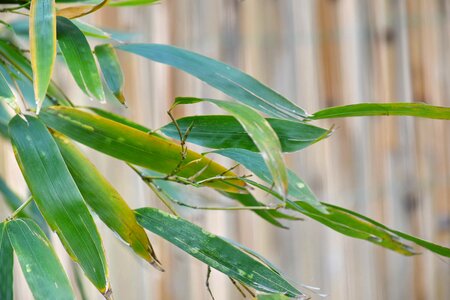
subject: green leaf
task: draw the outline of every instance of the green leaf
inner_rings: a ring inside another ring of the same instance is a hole
[[[198,78],[235,99],[261,111],[266,114],[274,117],[297,120],[307,117],[308,115],[303,109],[297,106],[281,95],[250,76],[235,68],[218,61],[212,59],[187,50],[167,45],[153,44],[125,44],[117,47],[118,49],[136,54],[161,63],[170,65],[186,72]]]
[[[340,118],[344,117],[367,116],[387,116],[391,115],[404,116],[410,116],[428,118],[450,120],[450,108],[446,107],[434,106],[423,103],[409,103],[403,102],[401,103],[363,103],[343,106],[331,107],[317,112],[310,117],[310,119]]]
[[[47,93],[47,89],[51,80],[56,54],[56,15],[55,0],[31,0],[30,13],[30,23],[29,27],[30,33],[30,51],[33,76],[34,91],[36,96],[37,112],[38,113]]]
[[[67,65],[72,75],[80,89],[88,96],[104,102],[105,96],[100,75],[93,55],[89,44],[86,38],[79,28],[72,23],[69,19],[62,17],[57,17],[57,35],[58,43]]]
[[[285,296],[286,295],[278,294],[259,294],[261,295],[257,295],[256,300],[286,300],[293,299]]]
[[[241,104],[234,102],[223,101],[211,99],[206,99],[186,98],[178,97],[175,102],[174,105],[194,103],[200,101],[206,101],[214,104],[230,113],[240,124],[252,139],[256,146],[260,151],[264,161],[268,169],[272,175],[273,181],[280,194],[287,195],[288,180],[280,143],[276,134],[268,122],[259,114],[253,109]]]
[[[389,228],[386,226],[354,211],[349,210],[344,208],[329,204],[326,204],[326,206],[332,208],[333,210],[348,214],[360,219],[368,222],[383,229],[396,235],[404,239],[412,242],[416,244],[433,252],[446,257],[450,257],[450,248],[439,245],[417,237]]]
[[[219,149],[211,152],[216,153],[229,158],[241,164],[271,186],[273,182],[272,176],[265,164],[260,154],[243,149]],[[319,202],[314,194],[305,182],[298,177],[292,170],[288,170],[288,199],[301,201],[307,203],[312,207],[325,214],[327,213],[327,209]]]
[[[192,125],[187,141],[192,143],[210,148],[218,149],[227,148],[240,148],[252,151],[259,151],[255,144],[247,133],[240,124],[234,117],[226,115],[207,115],[203,116],[191,116],[178,119],[177,124],[183,133]],[[271,118],[266,119],[277,135],[280,141],[283,152],[292,152],[300,150],[314,143],[330,132],[322,128],[302,123],[293,121]],[[174,123],[169,123],[160,129],[166,135],[173,138],[178,138],[178,132]]]
[[[82,32],[85,36],[102,39],[110,39],[112,35],[108,33],[104,31],[104,30],[94,26],[91,24],[77,20],[71,20],[73,24],[77,26]]]
[[[136,211],[138,222],[147,229],[167,240],[186,252],[205,263],[223,273],[237,280],[262,292],[277,293],[282,293],[294,297],[303,295],[299,291],[278,274],[266,266],[245,253],[223,239],[183,219],[154,208],[141,208]]]
[[[65,137],[60,134],[55,133],[54,136],[63,157],[70,172],[86,202],[105,224],[119,236],[140,256],[153,265],[159,268],[157,259],[153,249],[143,228],[138,224],[134,213],[122,197],[89,160]]]
[[[116,7],[133,6],[137,6],[150,5],[155,4],[160,2],[160,0],[113,0],[108,3],[109,6]]]
[[[34,297],[36,300],[57,299],[75,299],[73,292],[66,274],[48,240],[40,228],[33,221],[25,219],[16,219],[7,223],[6,226],[9,238],[19,261],[22,271]]]
[[[6,223],[0,223],[0,299],[5,300],[13,300],[13,250],[9,239],[6,230]]]
[[[105,81],[108,87],[112,92],[117,99],[123,104],[125,103],[125,99],[123,95],[123,86],[124,82],[122,70],[116,53],[114,49],[111,44],[103,44],[95,47],[95,54],[100,65],[103,75]]]
[[[13,73],[20,73],[28,79],[31,84],[33,83],[33,73],[30,61],[24,56],[19,48],[10,42],[0,39],[0,53],[4,59],[8,61],[14,68],[8,68]],[[71,106],[71,103],[61,90],[51,81],[49,87],[48,85],[47,95],[52,101],[66,106]],[[32,97],[34,103],[36,98],[33,90]],[[21,85],[21,81],[24,81],[19,78],[18,84]],[[2,74],[6,77],[4,73]]]
[[[73,108],[63,107],[53,107],[42,111],[40,116],[45,123],[52,128],[77,141],[101,152],[136,165],[144,167],[165,174],[171,173],[179,164],[181,155],[181,148],[178,144],[138,130],[102,117],[90,114]],[[222,174],[229,176],[236,176],[233,172],[228,172],[226,168],[195,152],[188,151],[184,163],[189,164],[176,174],[183,177],[190,177],[202,171],[196,179],[200,180],[210,178]],[[241,180],[232,179],[224,182],[209,182],[204,185],[232,192],[240,191],[236,187],[229,184],[245,185]]]
[[[4,76],[0,72],[0,101],[3,101],[11,107],[16,113],[20,113],[20,109],[16,101],[16,98]]]
[[[27,122],[16,116],[11,121],[9,125],[9,131],[17,160],[35,201],[48,224],[58,235],[67,251],[75,261],[79,263],[86,275],[105,296],[110,292],[107,279],[108,273],[100,237],[91,215],[68,169],[54,140],[43,123],[34,117],[26,116]]]
[[[15,210],[19,207],[21,206],[22,202],[20,199],[11,189],[6,183],[3,178],[0,177],[0,192],[3,196],[6,203],[11,210]]]

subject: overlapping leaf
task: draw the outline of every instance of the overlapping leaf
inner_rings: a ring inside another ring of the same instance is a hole
[[[68,279],[50,243],[40,228],[33,221],[26,219],[18,219],[7,222],[6,227],[8,234],[24,275],[33,295],[36,300],[59,299],[75,299],[73,292]]]
[[[57,11],[57,15],[63,17],[72,19],[82,17],[95,12],[96,11],[100,9],[104,6],[110,1],[108,0],[104,0],[100,2],[101,3],[90,5],[79,5],[68,7],[63,8]]]
[[[238,103],[211,99],[185,98],[177,98],[174,105],[195,103],[202,101],[206,101],[214,104],[230,113],[240,124],[245,130],[253,141],[261,153],[263,158],[263,162],[266,164],[269,171],[272,175],[274,185],[282,195],[286,195],[288,188],[288,181],[287,174],[282,154],[280,142],[276,134],[268,122],[259,114],[254,110],[244,105]]]
[[[177,120],[178,127],[184,132],[190,127],[192,127],[187,138],[188,142],[215,149],[230,148],[240,148],[255,151],[259,151],[255,144],[248,134],[234,117],[226,115],[206,115],[204,116],[191,116],[182,118]],[[319,139],[327,135],[328,131],[322,128],[303,123],[280,119],[270,118],[266,119],[277,135],[280,141],[283,152],[292,152],[300,150],[314,143]],[[173,123],[170,123],[160,129],[166,135],[173,138],[178,138],[178,133],[176,127]]]
[[[38,113],[45,98],[48,87],[50,83],[56,56],[56,15],[55,0],[31,0],[30,13],[30,23],[29,27],[30,33],[30,51],[33,74],[33,81],[37,107],[37,111]]]
[[[0,72],[0,101],[3,101],[13,109],[16,113],[20,113],[20,109],[16,101],[16,98],[14,94],[9,86],[7,81],[5,77]]]
[[[281,95],[250,76],[235,68],[215,60],[187,50],[167,45],[155,44],[125,44],[117,47],[118,49],[136,54],[161,63],[170,65],[186,72],[196,77],[237,100],[246,104],[270,116],[288,119],[298,120],[309,116],[306,112]]]
[[[65,137],[60,134],[55,133],[54,136],[63,157],[83,197],[87,203],[92,209],[109,228],[115,232],[140,256],[150,263],[158,267],[158,262],[152,247],[144,230],[137,222],[134,213],[122,197],[100,173],[90,161]]]
[[[91,215],[80,193],[67,168],[55,142],[43,123],[34,117],[27,116],[26,121],[17,116],[10,121],[9,131],[17,160],[35,201],[44,217],[51,228],[56,231],[66,249],[73,259],[79,263],[86,275],[103,294],[109,295],[108,273],[100,237]]]
[[[282,293],[292,297],[297,297],[303,295],[280,275],[271,269],[245,253],[223,239],[185,220],[154,208],[141,208],[136,211],[138,221],[147,229],[159,235],[191,255],[212,267],[239,281],[260,291],[271,293]]]
[[[125,161],[165,174],[170,174],[179,165],[180,159],[181,147],[177,144],[143,132],[105,118],[87,113],[77,109],[65,107],[52,107],[43,111],[40,116],[48,126],[79,142],[104,153]],[[195,152],[188,150],[185,161],[185,167],[176,174],[180,176],[187,177],[197,175],[198,181],[219,175],[236,176],[233,172],[228,172],[226,168]],[[245,185],[241,180],[231,179],[225,182],[219,181],[209,182],[204,185],[215,188],[233,192],[239,191],[234,185]]]
[[[446,107],[434,106],[423,103],[413,103],[403,102],[401,103],[362,103],[343,106],[332,107],[324,109],[313,114],[309,119],[319,119],[336,118],[362,116],[387,116],[391,115],[404,116],[410,116],[426,118],[450,120],[450,107]]]
[[[67,65],[78,86],[87,95],[98,100],[103,101],[105,97],[100,75],[93,55],[90,46],[81,30],[70,21],[69,19],[61,17],[57,17],[57,33],[58,43]]]
[[[13,300],[13,251],[6,229],[6,223],[0,223],[0,299],[5,300]]]
[[[97,58],[101,68],[105,82],[116,98],[123,104],[125,103],[125,99],[123,95],[123,86],[124,82],[122,70],[116,53],[114,49],[111,44],[103,44],[95,47],[95,54]]]

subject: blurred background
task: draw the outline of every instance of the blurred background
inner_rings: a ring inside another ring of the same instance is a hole
[[[137,33],[133,40],[177,45],[223,61],[240,68],[281,93],[311,113],[325,107],[362,102],[421,101],[435,105],[450,106],[450,1],[441,0],[163,0],[161,4],[135,8],[107,8],[83,19],[101,27]],[[300,152],[286,156],[287,162],[312,188],[321,200],[358,211],[397,229],[449,246],[450,242],[450,122],[393,116],[327,120],[315,123],[324,127],[337,126],[331,137]],[[450,299],[450,261],[425,251],[416,257],[404,257],[364,241],[347,238],[311,220],[287,223],[289,230],[274,228],[251,212],[183,210],[183,216],[217,234],[232,238],[258,251],[277,265],[293,283],[319,287],[327,299]],[[110,267],[111,284],[117,299],[210,299],[205,286],[206,266],[156,236],[149,234],[166,271],[160,274],[135,256],[99,222]],[[215,97],[221,99],[227,98],[193,77],[167,67],[127,54],[119,53],[126,77],[125,94],[129,109],[112,106],[106,107],[154,129],[170,122],[166,112],[175,96]],[[162,207],[152,194],[124,164],[94,152],[89,152],[90,157],[133,207],[151,206]],[[1,142],[0,172],[14,189],[23,196],[26,192],[9,144]],[[239,294],[226,276],[214,270],[211,275],[211,287],[216,299],[241,299]],[[78,104],[84,97],[66,71],[59,71],[57,79]],[[15,283],[16,299],[32,299],[16,262]],[[206,104],[177,109],[177,115],[223,113]],[[55,237],[59,254],[74,281],[73,266]],[[86,280],[84,286],[89,299],[102,299]],[[207,203],[231,204],[212,195],[206,195]],[[314,299],[322,299],[321,295],[305,290]],[[0,203],[2,217],[8,213]]]

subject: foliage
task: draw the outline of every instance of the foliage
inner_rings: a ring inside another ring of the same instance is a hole
[[[12,0],[1,12],[27,14],[29,19],[5,25],[0,43],[0,133],[10,142],[31,195],[24,203],[0,177],[0,190],[12,214],[0,224],[0,299],[12,299],[13,254],[16,256],[35,299],[74,299],[72,288],[46,234],[49,228],[57,234],[71,258],[80,265],[85,275],[107,300],[112,295],[101,237],[91,216],[91,210],[138,255],[160,271],[164,262],[159,261],[143,228],[157,234],[211,267],[227,275],[239,287],[260,299],[282,299],[306,297],[269,262],[254,251],[233,241],[215,235],[180,217],[177,211],[178,206],[200,209],[250,210],[273,225],[284,228],[283,220],[300,220],[299,213],[347,236],[365,240],[404,255],[412,255],[416,252],[403,241],[408,241],[445,257],[450,257],[450,249],[387,227],[356,212],[319,201],[305,182],[285,166],[283,153],[298,151],[328,137],[334,131],[309,124],[316,119],[361,116],[392,115],[421,117],[450,120],[450,108],[433,106],[420,103],[368,103],[328,108],[310,115],[305,110],[242,71],[208,57],[168,45],[117,43],[112,34],[76,19],[109,5],[116,7],[153,4],[153,0],[126,0],[74,3],[70,0],[33,0],[29,2]],[[233,100],[200,99],[191,97],[177,98],[168,113],[173,122],[155,131],[108,111],[76,106],[52,80],[53,69],[59,55],[83,93],[89,98],[125,105],[122,71],[116,50],[133,54],[183,70],[228,95]],[[170,213],[149,207],[132,210],[121,196],[77,147],[73,140],[124,162],[138,175],[166,206]],[[213,103],[229,115],[189,116],[176,120],[171,113],[178,106],[203,101]],[[240,204],[235,207],[199,207],[186,203],[188,196],[200,197],[205,189],[218,192]],[[268,206],[257,200],[251,190],[255,188],[269,193],[278,204]],[[236,166],[228,168],[207,157],[209,153],[217,154],[235,161]],[[208,148],[210,152],[202,154],[188,149],[189,142]],[[245,167],[252,175],[239,175],[234,169],[238,165]],[[18,47],[18,40],[25,38],[30,54]]]

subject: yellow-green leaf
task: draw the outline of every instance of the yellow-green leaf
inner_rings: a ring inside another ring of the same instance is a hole
[[[116,53],[114,49],[111,44],[103,44],[95,47],[95,54],[97,58],[100,65],[102,71],[103,77],[108,87],[120,103],[125,104],[125,99],[123,95],[123,88],[124,80],[122,70]]]
[[[29,27],[30,33],[30,50],[33,75],[33,81],[37,107],[37,112],[39,113],[40,108],[45,98],[47,90],[51,80],[56,54],[56,25],[55,0],[31,0],[30,15],[30,23]]]
[[[0,299],[5,300],[13,300],[13,250],[9,239],[7,234],[6,227],[6,223],[0,223]]]
[[[16,113],[20,113],[20,109],[16,101],[16,98],[14,94],[9,86],[7,81],[5,77],[4,77],[2,73],[0,73],[0,101],[3,101],[11,107]]]
[[[70,140],[58,133],[53,134],[63,157],[85,201],[107,226],[116,233],[140,256],[153,265],[159,268],[158,261],[144,229],[138,224],[134,213],[122,197],[87,158],[82,154]]]
[[[74,260],[79,263],[86,275],[103,295],[109,295],[108,271],[100,237],[93,219],[67,167],[55,141],[43,123],[35,117],[27,116],[26,121],[17,116],[9,122],[9,131],[16,158],[29,188],[38,207],[51,229],[56,232],[67,251]]]
[[[181,146],[177,144],[114,121],[73,108],[65,107],[50,107],[41,113],[40,118],[50,127],[79,142],[104,153],[122,160],[165,174],[170,174],[178,167],[181,157]],[[227,168],[222,166],[202,155],[193,151],[187,151],[183,166],[177,175],[184,177],[188,177],[198,174],[196,180],[202,180],[219,175],[236,176],[233,172],[227,172]],[[245,185],[241,180],[231,179],[224,181],[208,182],[204,185],[231,192],[238,192],[239,190],[235,185]]]

